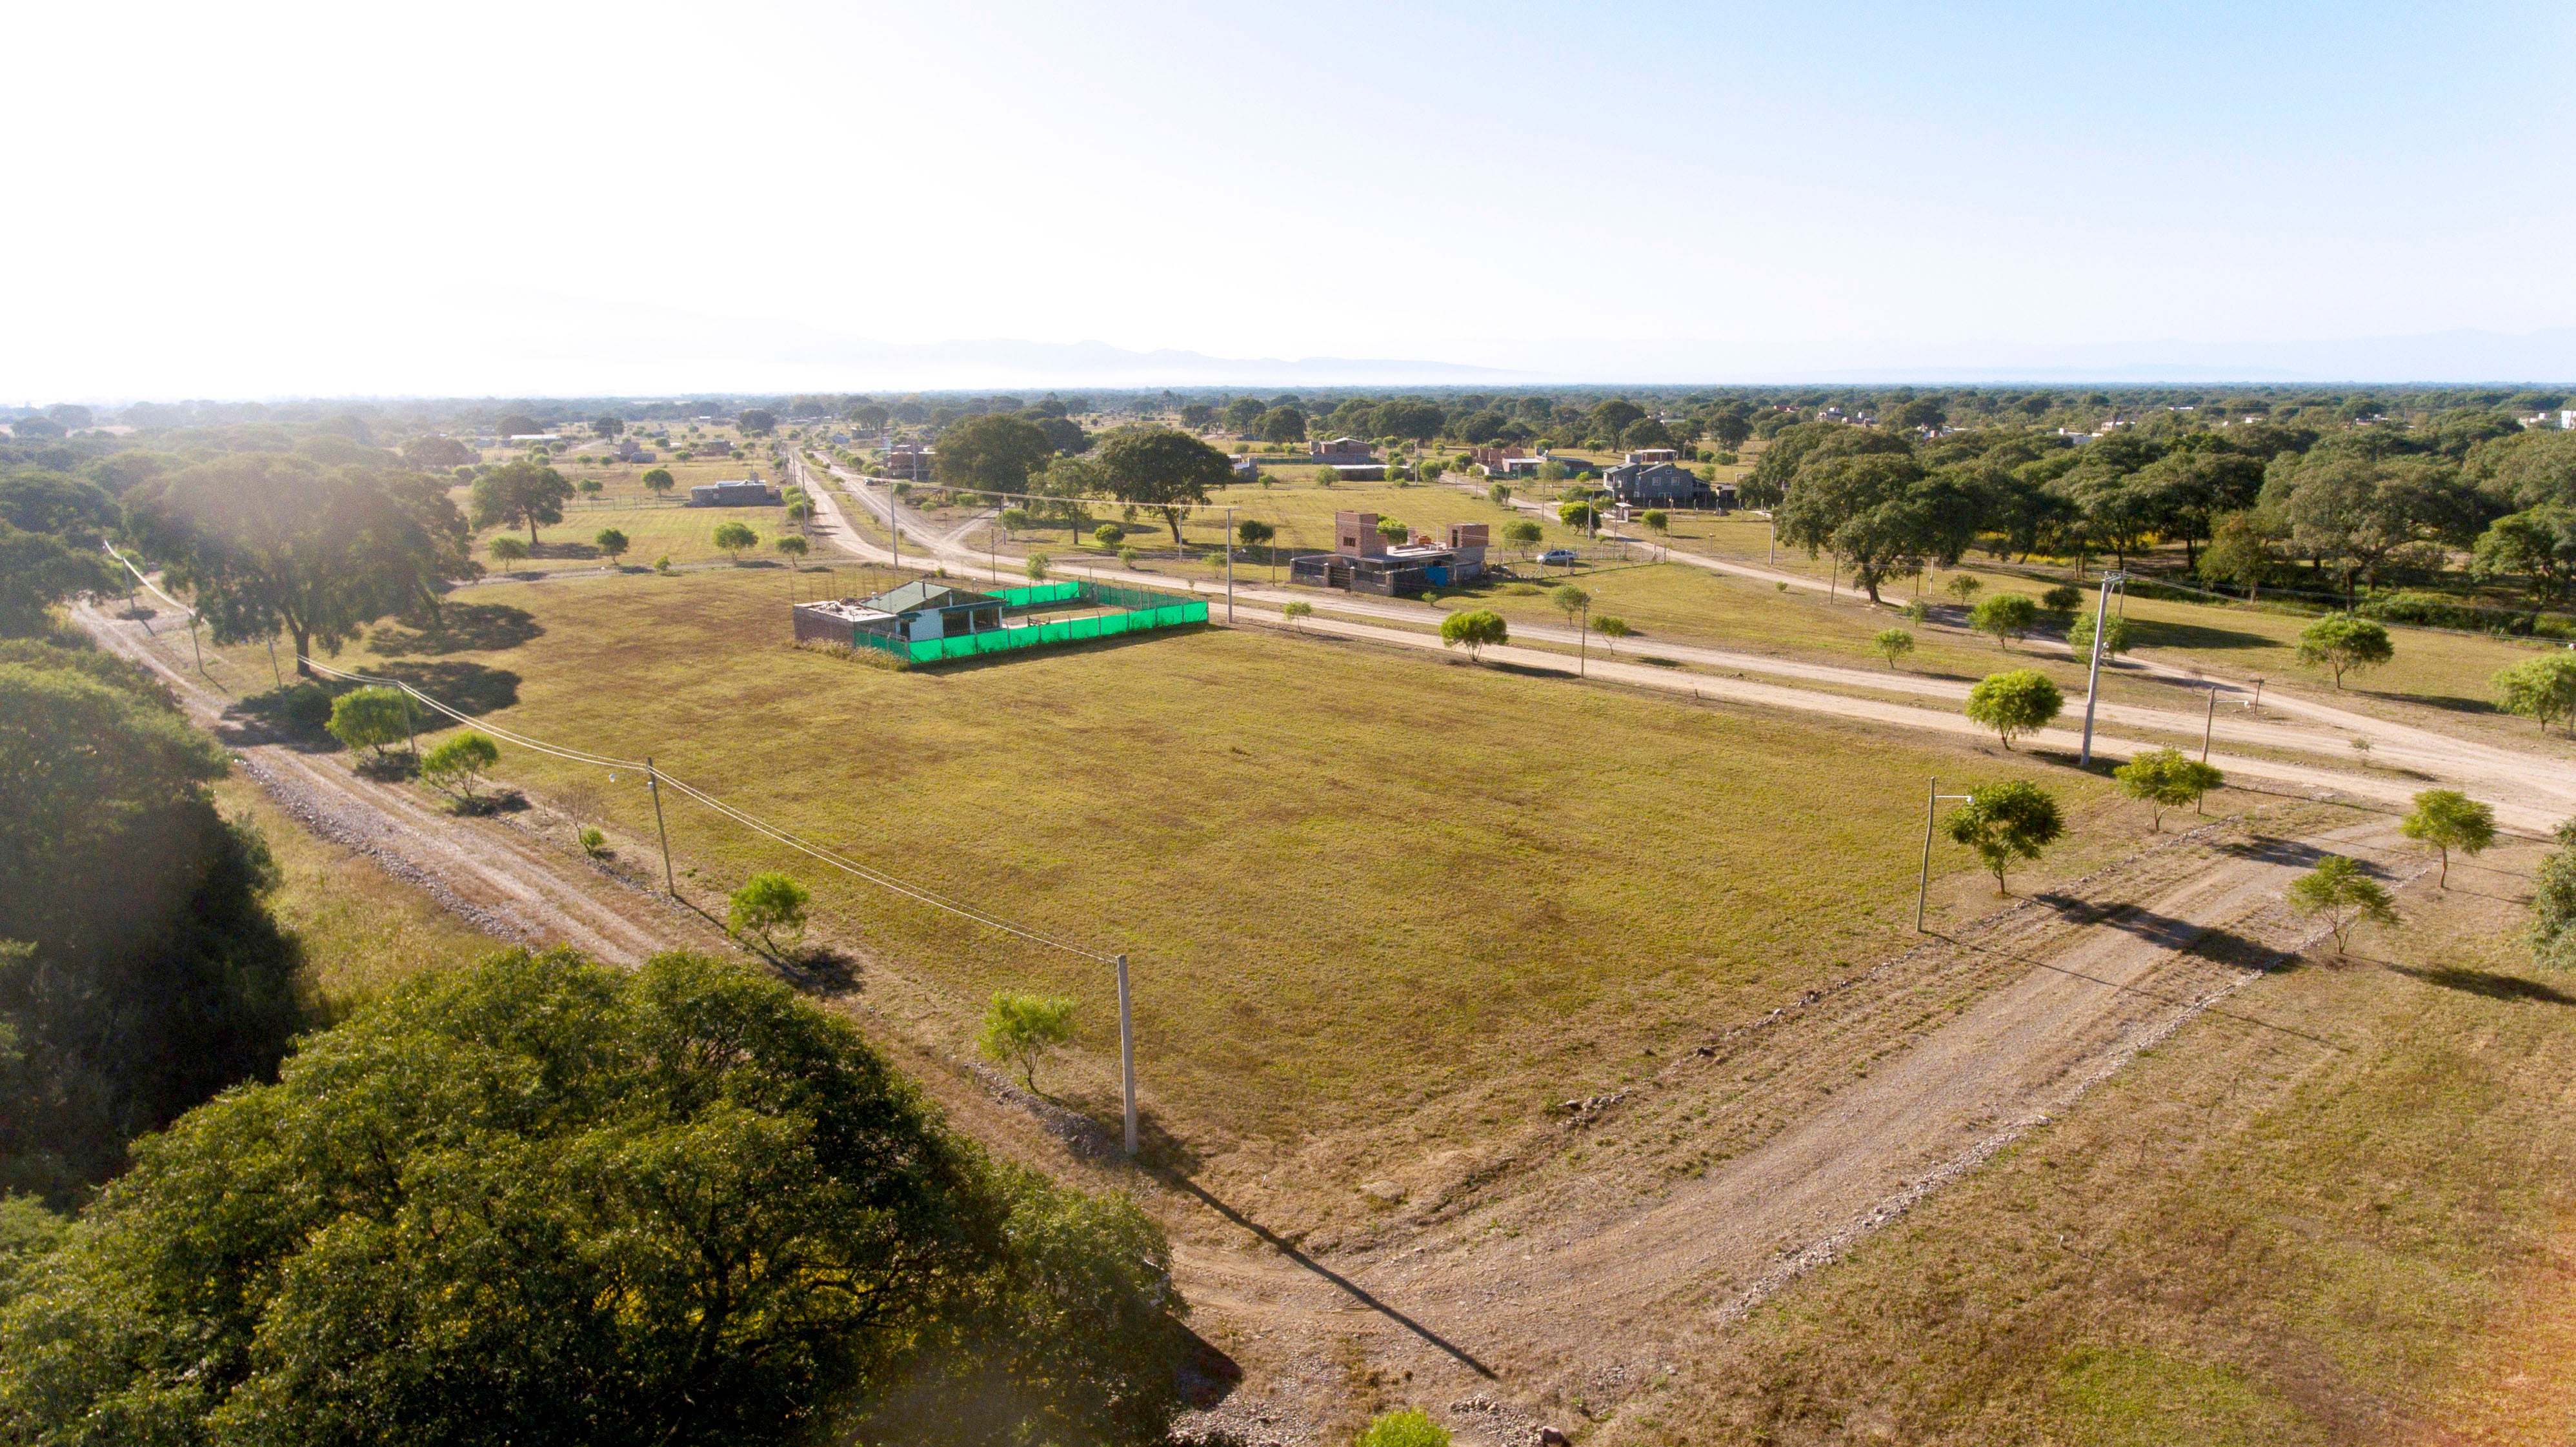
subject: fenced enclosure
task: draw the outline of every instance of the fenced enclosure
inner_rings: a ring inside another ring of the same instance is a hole
[[[861,626],[851,628],[851,646],[877,649],[922,665],[1002,652],[1208,622],[1209,610],[1205,600],[1095,582],[1084,578],[995,591],[990,596],[1000,599],[1005,619],[1042,610],[1087,608],[1081,616],[1018,622],[930,639],[909,639]]]

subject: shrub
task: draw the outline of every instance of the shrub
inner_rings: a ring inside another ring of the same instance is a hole
[[[2063,696],[2054,681],[2035,669],[2017,669],[1988,676],[1973,687],[1965,708],[1966,716],[1995,730],[2008,750],[2015,737],[2034,732],[2054,720],[2063,709]]]
[[[498,747],[490,738],[470,730],[445,740],[423,757],[419,772],[423,781],[467,801],[478,799],[478,789],[484,777],[499,761]]]
[[[604,833],[596,827],[582,827],[577,836],[579,845],[586,855],[596,858],[602,856],[606,851],[606,842]]]
[[[2327,921],[2339,955],[2346,954],[2350,928],[2366,919],[2390,927],[2400,920],[2389,893],[2366,873],[2360,864],[2344,856],[2326,855],[2310,873],[2292,882],[2287,892],[2287,900],[2299,913],[2313,917],[2321,916]]]
[[[1098,544],[1105,547],[1113,547],[1122,542],[1125,536],[1123,528],[1113,523],[1103,523],[1093,530],[1093,537]]]
[[[2034,599],[2022,594],[2001,594],[1978,603],[1971,613],[1972,626],[1997,638],[2000,646],[2008,647],[2011,641],[2028,633],[2037,623],[2038,609]]]
[[[2101,631],[2103,656],[2114,659],[2131,647],[2132,629],[2123,616],[2115,614],[2104,619]],[[2094,645],[2095,619],[2091,613],[2078,612],[2070,622],[2067,641],[2079,658],[2089,658]]]
[[[728,927],[737,934],[747,931],[758,934],[765,953],[776,955],[775,934],[784,932],[791,940],[801,935],[806,925],[810,892],[793,878],[781,872],[763,872],[754,875],[728,897]]]
[[[2563,652],[2527,659],[2497,672],[2490,680],[2497,706],[2514,715],[2533,718],[2544,734],[2552,717],[2566,719],[2571,730],[2576,730],[2576,657]]]
[[[1116,557],[1122,567],[1133,569],[1139,560],[1141,555],[1137,549],[1131,546],[1119,548]]]
[[[1959,574],[1952,576],[1944,590],[1962,605],[1969,603],[1982,588],[1981,580],[1970,574]]]
[[[1974,850],[1998,880],[1998,893],[2006,892],[2006,871],[2014,859],[2035,860],[2064,833],[2063,815],[2053,795],[2029,781],[2018,780],[1971,789],[1969,799],[1954,809],[1944,822],[1949,838]]]
[[[1033,1073],[1040,1057],[1075,1038],[1075,1000],[996,991],[989,1003],[977,1041],[978,1051],[995,1064],[1018,1064],[1028,1090],[1038,1094]]]
[[[527,542],[512,535],[505,534],[493,538],[486,545],[488,554],[497,562],[514,563],[526,560],[530,555],[530,548]]]
[[[2061,584],[2048,589],[2040,595],[2041,605],[2050,612],[2071,613],[2081,604],[2083,597],[2081,591],[2070,585]]]
[[[617,528],[607,528],[599,532],[594,539],[594,545],[601,554],[614,562],[630,549],[629,537]]]
[[[2303,667],[2323,667],[2330,670],[2336,687],[2342,688],[2344,675],[2388,663],[2393,657],[2393,643],[2382,624],[2347,613],[2329,615],[2314,622],[2300,634],[2295,660]]]
[[[1043,583],[1048,576],[1051,563],[1051,556],[1043,552],[1033,552],[1028,557],[1024,566],[1024,573],[1032,583]]]
[[[412,725],[407,699],[399,689],[388,687],[368,687],[347,692],[334,701],[326,728],[348,748],[366,748],[380,758],[387,746],[411,737]]]
[[[1371,1422],[1358,1441],[1358,1447],[1450,1447],[1451,1433],[1420,1410],[1404,1410],[1382,1414]]]
[[[657,574],[667,576],[673,572],[673,560],[667,555],[663,555],[657,559],[653,566]]]
[[[1916,644],[1912,633],[1900,628],[1890,628],[1875,634],[1873,644],[1886,658],[1892,670],[1899,658],[1914,651]]]
[[[1443,617],[1440,633],[1444,648],[1465,646],[1471,661],[1479,660],[1482,647],[1502,645],[1508,641],[1508,627],[1502,616],[1492,610],[1478,609],[1451,613]],[[1289,607],[1307,607],[1302,604],[1293,604]]]

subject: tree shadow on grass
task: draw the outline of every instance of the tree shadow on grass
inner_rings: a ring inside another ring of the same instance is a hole
[[[470,662],[425,662],[403,659],[377,665],[380,675],[396,679],[463,713],[478,716],[517,704],[520,676],[514,672]],[[432,717],[418,720],[423,729],[441,727],[446,720]]]
[[[543,635],[544,629],[527,610],[507,605],[451,602],[444,604],[440,617],[420,629],[398,623],[377,628],[369,637],[369,646],[380,655],[437,655],[468,651],[498,651],[517,647]]]
[[[2276,647],[2278,641],[2262,634],[2201,624],[2142,619],[2129,620],[2138,647],[2222,650]]]
[[[1577,670],[1505,662],[1496,662],[1488,665],[1496,671],[1520,677],[1555,679],[1578,677]]]
[[[2576,997],[2542,982],[2484,971],[2461,968],[2425,968],[2386,963],[2387,969],[2425,983],[2501,1001],[2519,1001],[2576,1007]]]
[[[2373,690],[2370,696],[2381,699],[2407,703],[2457,713],[2494,715],[2502,712],[2491,702],[2486,700],[2447,695],[2381,692]]]
[[[531,557],[543,559],[596,559],[602,555],[594,544],[583,542],[557,541],[536,544],[531,550]]]

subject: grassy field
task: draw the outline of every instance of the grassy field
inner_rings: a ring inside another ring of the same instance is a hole
[[[1135,957],[1145,1066],[1177,1129],[1289,1134],[1360,1119],[1451,1086],[1507,1075],[1528,1031],[1601,1042],[1601,1067],[1885,952],[1906,940],[1923,776],[1985,780],[2048,766],[1914,739],[1894,743],[1827,724],[1690,706],[1309,639],[1211,630],[936,672],[892,673],[789,647],[775,576],[717,571],[679,579],[617,577],[475,589],[465,646],[403,666],[439,670],[433,686],[491,701],[511,728],[661,765],[751,809],[939,890],[979,900],[1040,929]],[[672,808],[674,843],[697,873],[682,889],[710,901],[755,869],[789,866],[814,885],[825,928],[949,992],[956,1038],[991,989],[1034,988],[1076,996],[1095,1062],[1113,1039],[1108,971],[852,884],[686,806]],[[612,783],[561,761],[509,750],[501,772],[536,791],[597,783],[623,850],[651,840],[649,801],[632,771]],[[1941,865],[1967,909],[1989,905],[1946,847]],[[2083,820],[2100,792],[2094,781],[2056,773]],[[1527,1082],[1532,1104],[1563,1080]],[[2125,848],[2125,818],[2101,842]]]
[[[267,843],[282,881],[268,902],[277,919],[298,938],[313,973],[312,983],[326,1011],[336,1016],[379,994],[412,971],[461,965],[507,946],[443,909],[427,892],[387,874],[366,856],[315,836],[255,784],[237,776],[213,785],[218,807],[226,817],[251,824]]]
[[[2121,1447],[2132,1444],[2563,1443],[2576,1439],[2576,1392],[2559,1353],[2576,1334],[2576,1139],[2562,1119],[2576,1076],[2576,981],[2536,971],[2513,935],[2536,852],[2521,846],[2486,856],[2448,892],[2407,890],[2408,928],[2367,935],[2349,963],[2313,956],[2306,967],[2268,979],[2142,1059],[2063,1119],[1765,1309],[1705,1358],[1625,1407],[1603,1443],[1890,1441]]]

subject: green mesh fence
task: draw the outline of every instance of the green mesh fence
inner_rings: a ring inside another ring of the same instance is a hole
[[[1208,604],[1203,600],[1079,580],[1004,590],[998,594],[1008,609],[1019,609],[1056,603],[1079,602],[1122,611],[1077,618],[1015,625],[938,639],[911,641],[854,630],[853,646],[872,647],[918,663],[934,663],[1011,650],[1092,639],[1208,621]]]

